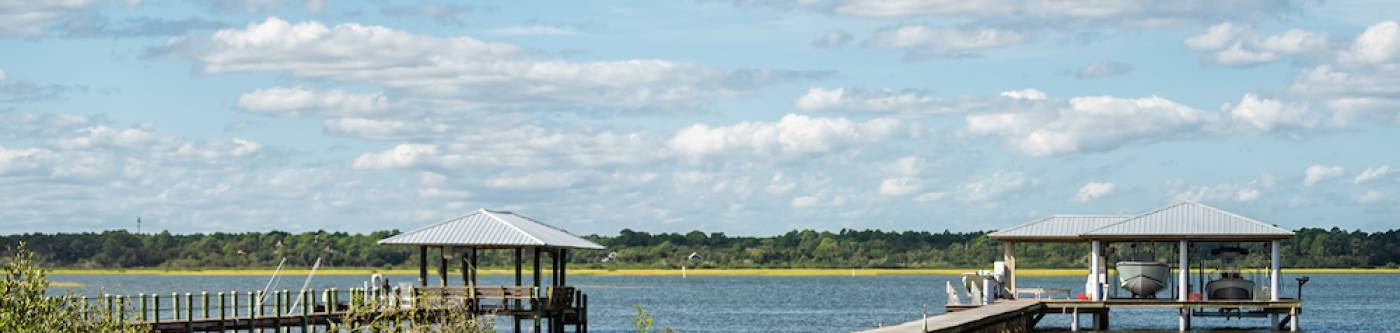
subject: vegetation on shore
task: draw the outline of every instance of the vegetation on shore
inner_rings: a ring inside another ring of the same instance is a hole
[[[24,243],[19,243],[15,248],[3,267],[4,275],[0,283],[0,332],[93,332],[134,333],[143,331],[137,327],[123,322],[116,313],[105,311],[106,304],[90,304],[73,297],[47,297],[46,290],[51,286],[45,271],[34,264],[34,255],[26,249]]]
[[[838,232],[792,231],[778,236],[744,237],[702,232],[653,234],[624,229],[614,236],[585,236],[609,248],[604,251],[571,251],[571,274],[648,275],[679,274],[678,268],[686,265],[694,274],[797,275],[846,275],[852,267],[860,274],[956,274],[947,271],[966,272],[958,267],[984,267],[1001,257],[1001,244],[986,238],[986,232],[902,232],[843,230]],[[171,274],[200,274],[216,268],[239,268],[235,272],[264,275],[259,269],[271,270],[284,257],[289,267],[309,267],[318,258],[323,258],[323,274],[363,274],[368,269],[383,271],[405,270],[415,275],[418,258],[416,248],[380,246],[375,243],[399,231],[382,231],[365,234],[320,231],[293,234],[281,231],[176,235],[171,233],[133,234],[122,230],[99,233],[32,234],[0,236],[0,252],[8,254],[16,243],[25,241],[36,254],[36,260],[45,267],[124,270],[153,268]],[[1396,268],[1400,260],[1400,230],[1373,232],[1307,228],[1296,230],[1297,236],[1282,243],[1286,268]],[[1016,247],[1021,268],[1085,268],[1086,244],[1023,244]],[[509,251],[482,251],[481,266],[499,268],[509,267],[514,254]],[[1360,271],[1365,272],[1390,272],[1394,270]]]

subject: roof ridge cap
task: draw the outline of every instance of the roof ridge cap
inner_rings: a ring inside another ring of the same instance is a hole
[[[492,212],[484,209],[484,208],[480,210],[488,216],[497,221],[501,223],[506,225],[512,229],[533,240],[541,246],[547,245],[546,242],[523,230],[517,226],[497,216]],[[512,215],[520,216],[520,215],[513,213],[505,212]]]

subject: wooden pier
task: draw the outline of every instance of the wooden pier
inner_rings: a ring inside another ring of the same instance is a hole
[[[261,332],[267,330],[278,332],[325,332],[350,324],[368,324],[375,320],[393,320],[392,326],[423,325],[412,320],[427,319],[430,325],[434,319],[456,313],[466,317],[487,319],[488,326],[496,323],[491,319],[509,317],[514,323],[515,332],[521,332],[521,321],[529,321],[534,325],[530,332],[564,332],[571,327],[573,332],[587,332],[588,314],[587,295],[571,287],[551,287],[543,290],[526,286],[482,286],[478,287],[417,287],[406,289],[354,288],[343,294],[339,289],[310,290],[300,293],[285,290],[266,293],[259,292],[175,293],[167,295],[141,294],[133,296],[113,295],[84,299],[89,311],[150,328],[153,332]]]
[[[1270,330],[1283,330],[1285,326],[1291,331],[1298,331],[1298,318],[1302,310],[1302,301],[1287,299],[1276,301],[1233,300],[1227,301],[1191,301],[1183,302],[1166,299],[1108,299],[1100,301],[1092,301],[1061,299],[1022,299],[1018,300],[1002,300],[990,305],[951,305],[946,308],[947,313],[901,324],[867,331],[862,333],[962,332],[971,333],[1017,333],[1034,332],[1036,326],[1047,315],[1068,315],[1070,331],[1080,331],[1080,315],[1093,317],[1093,330],[1108,330],[1111,309],[1169,309],[1177,311],[1184,320],[1178,324],[1181,331],[1191,330],[1192,317],[1270,318]]]

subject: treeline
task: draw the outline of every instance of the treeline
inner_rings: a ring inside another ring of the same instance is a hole
[[[572,265],[598,268],[693,267],[814,268],[878,267],[887,268],[984,267],[1001,257],[1001,245],[986,238],[986,232],[892,232],[873,230],[842,230],[837,232],[802,230],[775,236],[753,237],[698,232],[654,234],[626,229],[613,236],[592,235],[584,237],[608,247],[603,251],[574,251],[571,256]],[[326,267],[416,267],[418,258],[414,248],[377,245],[376,241],[394,235],[399,231],[382,231],[365,234],[320,231],[293,234],[285,232],[223,233],[178,235],[167,232],[152,234],[134,234],[122,230],[97,233],[30,234],[0,236],[0,251],[6,255],[23,240],[43,265],[51,267],[109,268],[161,267],[172,268],[237,267],[273,267],[285,258],[289,266],[306,267],[319,258]],[[1400,230],[1373,232],[1308,228],[1297,230],[1297,236],[1281,244],[1287,267],[1393,267],[1400,263]],[[1088,250],[1086,244],[1026,244],[1017,246],[1018,263],[1023,267],[1084,267]],[[514,255],[509,251],[481,251],[483,266],[507,266]]]

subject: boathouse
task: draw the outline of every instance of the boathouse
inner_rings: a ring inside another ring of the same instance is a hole
[[[415,246],[419,248],[419,270],[418,285],[414,289],[414,297],[464,299],[473,313],[513,317],[515,332],[521,332],[521,320],[532,320],[535,332],[541,332],[542,322],[549,327],[549,332],[562,332],[566,326],[573,326],[576,332],[587,332],[587,296],[567,282],[567,265],[570,250],[604,249],[602,246],[531,218],[512,212],[481,209],[467,214],[381,240],[378,244],[398,246]],[[479,257],[485,251],[508,251],[513,253],[514,285],[481,285],[477,283]],[[453,285],[448,276],[454,261],[460,261],[461,285]],[[428,265],[437,261],[437,285],[430,285]],[[532,258],[530,284],[524,284],[525,257]],[[547,256],[549,277],[543,277],[543,256]],[[431,249],[437,256],[429,257]]]
[[[968,291],[970,298],[979,291],[997,299],[989,304],[982,302],[966,305],[950,302],[946,310],[951,313],[869,332],[1029,332],[1047,314],[1067,314],[1071,316],[1070,329],[1078,332],[1080,314],[1092,316],[1095,329],[1108,329],[1111,309],[1159,309],[1176,311],[1179,331],[1191,330],[1193,317],[1268,318],[1268,328],[1298,330],[1302,304],[1301,289],[1306,277],[1298,279],[1298,297],[1290,298],[1280,294],[1280,242],[1293,236],[1292,232],[1249,218],[1196,202],[1181,202],[1138,214],[1128,215],[1054,215],[991,233],[987,238],[1003,243],[1003,259],[996,270],[965,274],[994,287]],[[1089,245],[1085,254],[1088,271],[1082,290],[1018,286],[1016,248],[1021,243],[1079,243]],[[1263,261],[1262,253],[1267,253],[1267,268],[1252,265]],[[1069,295],[1063,298],[1041,297],[1047,293]]]

